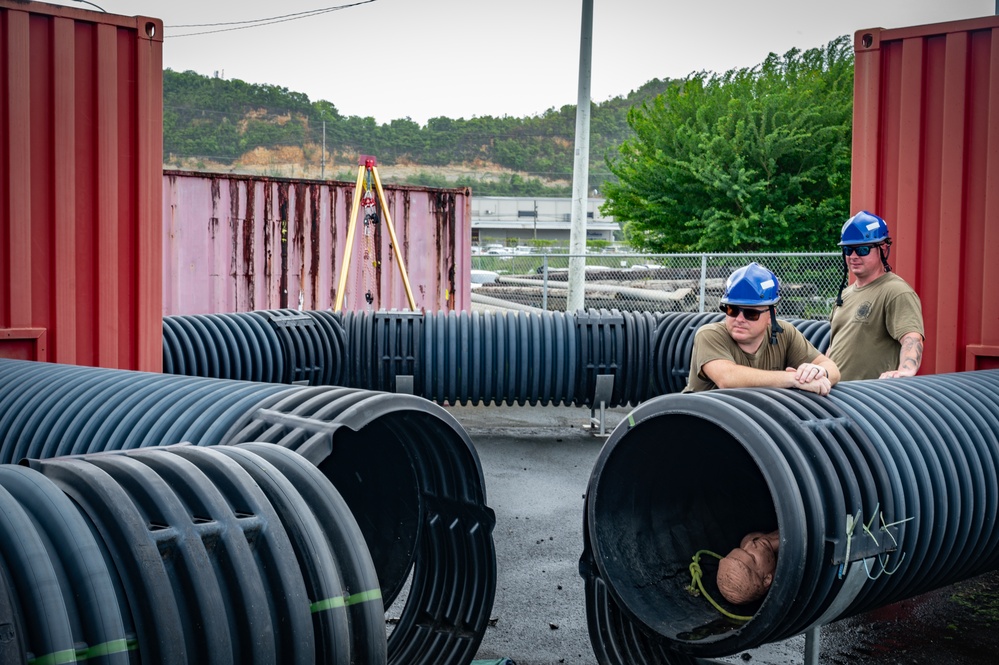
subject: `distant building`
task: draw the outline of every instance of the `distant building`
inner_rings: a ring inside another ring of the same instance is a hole
[[[493,242],[507,245],[526,244],[532,239],[556,241],[560,245],[569,246],[571,227],[572,199],[549,197],[494,197],[473,195],[471,199],[471,222],[472,244],[477,245]],[[620,225],[611,218],[603,216],[598,209],[606,199],[588,198],[586,204],[586,239],[614,241],[614,232],[620,230]]]

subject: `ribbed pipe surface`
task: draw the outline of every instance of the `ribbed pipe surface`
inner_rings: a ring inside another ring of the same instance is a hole
[[[656,653],[701,657],[724,656],[795,635],[809,628],[908,598],[997,568],[999,560],[999,369],[881,381],[841,382],[827,398],[792,390],[743,389],[658,397],[640,406],[614,430],[596,461],[587,491],[584,546],[580,569],[586,583],[591,639],[602,663],[658,662]],[[727,554],[747,532],[780,530],[780,545],[774,581],[765,599],[752,606],[728,605],[715,588],[713,558],[701,557],[706,589],[732,613],[753,617],[744,623],[727,620],[703,598],[690,595],[688,566],[699,549]],[[644,636],[641,657],[622,655],[619,647],[633,630]]]
[[[411,377],[412,393],[440,404],[553,405],[594,406],[598,376],[614,376],[613,388],[605,407],[636,405],[654,396],[682,391],[686,384],[695,331],[702,325],[723,319],[722,313],[661,313],[594,310],[567,313],[543,311],[521,312],[349,312],[345,313],[280,311],[164,318],[164,373],[283,383],[305,383],[394,392],[400,389],[398,377]],[[828,349],[828,321],[790,320],[821,353]]]
[[[163,320],[163,373],[171,374],[263,382],[311,385],[343,385],[345,377],[343,372],[345,333],[337,316],[323,311],[266,310],[262,311],[227,314],[167,316]]]
[[[388,639],[388,661],[402,663],[466,663],[474,654],[486,628],[495,592],[494,514],[485,504],[484,483],[478,457],[465,431],[447,411],[425,400],[411,396],[343,388],[294,386],[206,379],[0,359],[0,462],[184,443],[203,445],[270,442],[292,449],[313,463],[343,496],[361,528],[377,572],[386,606],[392,603],[409,580],[401,617]]]
[[[204,447],[180,445],[29,461],[30,466],[0,465],[0,549],[20,611],[6,629],[20,640],[21,653],[2,662],[213,663],[245,664],[386,663],[386,640],[377,576],[357,524],[341,498],[316,468],[292,451],[264,444]],[[365,556],[344,556],[339,543],[352,542],[349,553]],[[321,484],[322,493],[308,492]]]

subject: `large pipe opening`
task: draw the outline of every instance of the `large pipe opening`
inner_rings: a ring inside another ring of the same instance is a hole
[[[653,637],[649,647],[702,657],[724,656],[938,587],[994,567],[999,531],[987,516],[994,514],[996,442],[995,395],[996,373],[978,372],[891,381],[842,382],[827,398],[778,389],[717,390],[695,395],[668,395],[643,403],[612,434],[595,463],[587,494],[586,533],[581,571],[589,586],[588,613],[597,624],[597,640],[613,648],[632,629],[625,623],[599,622],[616,611]],[[713,580],[718,566],[701,556],[704,588],[724,609],[747,618],[743,623],[726,619],[703,598],[689,594],[691,557],[702,548],[724,556],[749,532],[779,530],[779,549],[772,585],[759,605],[726,606]],[[607,587],[606,601],[599,596],[601,584]]]
[[[716,423],[683,413],[645,420],[628,432],[627,441],[615,448],[600,471],[599,488],[591,498],[592,524],[598,566],[613,583],[612,593],[635,618],[661,634],[679,641],[699,641],[740,629],[741,624],[725,618],[706,599],[690,594],[692,556],[705,549],[723,556],[738,545],[744,535],[754,531],[769,532],[779,527],[771,486],[745,445]],[[734,614],[752,615],[764,601],[738,607],[725,601],[715,584],[716,558],[700,556],[704,587],[715,600]]]

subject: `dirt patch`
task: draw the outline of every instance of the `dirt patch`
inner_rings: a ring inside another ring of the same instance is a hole
[[[321,161],[322,146],[310,144],[303,147],[282,147],[275,149],[259,147],[245,154],[236,162],[229,164],[194,158],[179,159],[168,155],[163,168],[274,177],[338,180],[352,182],[356,180],[358,166],[355,159],[328,153],[325,167]],[[397,184],[424,173],[456,183],[459,179],[481,182],[500,182],[517,175],[525,180],[538,179],[536,175],[515,171],[490,162],[478,160],[472,163],[441,166],[432,166],[409,163],[378,164],[379,175],[384,184]],[[571,186],[571,181],[562,180],[540,179],[546,186]]]

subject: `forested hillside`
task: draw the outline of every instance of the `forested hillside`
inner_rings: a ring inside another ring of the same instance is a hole
[[[849,214],[854,60],[851,38],[842,36],[821,47],[770,55],[759,65],[718,74],[702,71],[679,81],[652,80],[640,89],[591,107],[589,188],[606,200],[600,211],[623,223],[625,237],[632,247],[655,252],[754,251],[811,251],[831,238]],[[406,117],[379,125],[374,119],[342,115],[330,101],[310,101],[306,95],[273,85],[260,85],[168,70],[164,72],[164,149],[166,166],[281,176],[354,180],[358,154],[375,155],[384,182],[441,187],[470,186],[476,195],[519,196],[570,196],[572,188],[576,110],[572,104],[531,117],[431,118],[424,127]]]
[[[166,166],[311,177],[318,177],[322,166],[323,124],[325,120],[325,178],[354,180],[358,154],[376,155],[384,181],[425,186],[472,186],[478,195],[566,196],[571,192],[576,114],[576,105],[568,105],[531,117],[431,118],[424,127],[406,117],[378,125],[374,119],[342,115],[330,101],[312,101],[304,94],[274,85],[255,84],[169,70],[164,71],[164,157]],[[593,106],[591,111],[590,188],[599,190],[610,175],[604,157],[615,157],[618,146],[632,135],[627,120],[628,109],[661,94],[671,82],[654,79],[638,90]]]

